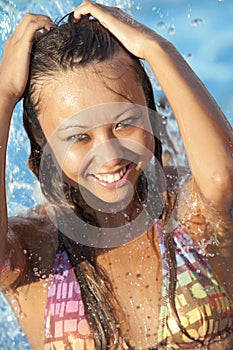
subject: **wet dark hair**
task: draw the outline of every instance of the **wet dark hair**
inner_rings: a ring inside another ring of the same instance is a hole
[[[41,183],[42,190],[48,200],[56,206],[70,206],[75,213],[87,222],[98,226],[93,213],[84,202],[78,188],[70,185],[64,181],[61,190],[60,181],[57,177],[57,173],[53,158],[48,156],[45,166],[47,181],[40,178],[40,169],[43,147],[46,141],[40,126],[37,116],[40,106],[37,94],[37,85],[44,77],[53,79],[56,72],[64,72],[86,66],[91,63],[104,62],[112,60],[122,50],[130,59],[129,69],[133,69],[144,91],[148,107],[152,112],[156,110],[151,83],[139,59],[127,51],[111,33],[100,25],[98,21],[84,15],[76,24],[73,20],[71,13],[67,23],[60,23],[33,43],[28,83],[24,94],[23,105],[23,122],[30,141],[31,151],[28,162],[29,166]],[[96,347],[99,350],[109,349],[114,343],[114,349],[118,348],[121,333],[114,310],[115,300],[110,281],[106,280],[104,273],[97,265],[95,261],[96,253],[95,249],[83,246],[66,237],[59,230],[59,249],[65,249],[74,268],[76,276],[81,288],[87,318],[93,333]],[[182,326],[175,307],[176,271],[176,262],[171,234],[166,233],[164,237],[167,250],[167,258],[170,268],[170,293],[176,319],[182,331],[188,336],[187,332]],[[162,149],[160,141],[155,137],[155,157],[162,166]],[[146,193],[146,183],[142,173],[138,186],[138,191],[142,200]],[[168,216],[170,206],[167,202],[163,215],[165,221]],[[65,192],[66,204],[62,201],[59,191]],[[153,129],[155,121],[151,120]],[[130,344],[126,344],[131,348]]]

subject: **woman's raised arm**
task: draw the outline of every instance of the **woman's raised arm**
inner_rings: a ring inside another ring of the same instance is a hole
[[[16,28],[13,34],[7,41],[5,45],[2,61],[0,67],[0,268],[1,274],[0,279],[0,283],[9,285],[17,277],[24,264],[24,259],[23,250],[16,236],[8,228],[8,219],[6,199],[5,180],[6,152],[10,125],[12,114],[16,104],[23,94],[27,83],[31,48],[36,31],[42,29],[49,30],[54,25],[49,17],[41,15],[35,15],[27,14]]]
[[[100,21],[102,25],[109,29],[130,52],[148,62],[152,68],[154,73],[171,105],[178,123],[187,155],[193,178],[195,182],[194,186],[197,190],[204,203],[220,212],[230,213],[233,205],[233,140],[231,127],[216,103],[207,90],[186,62],[172,44],[150,29],[139,23],[118,9],[96,4],[87,0],[74,10],[74,16],[77,21],[82,15],[90,14]]]

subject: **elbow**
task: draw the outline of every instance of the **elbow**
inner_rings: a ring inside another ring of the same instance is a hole
[[[228,170],[221,170],[223,171],[217,173],[212,176],[211,183],[211,191],[208,191],[209,193],[210,198],[206,198],[208,199],[217,207],[218,207],[223,210],[227,210],[228,211],[232,209],[233,205],[233,172]]]
[[[212,176],[214,184],[217,190],[222,191],[224,192],[222,193],[229,193],[229,191],[230,191],[232,195],[233,183],[233,172],[232,172],[228,170],[224,170],[220,172],[216,174],[214,174],[213,178]]]

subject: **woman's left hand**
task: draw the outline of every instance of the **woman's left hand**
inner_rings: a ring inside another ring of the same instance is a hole
[[[124,12],[120,9],[115,7],[110,7],[92,2],[88,0],[84,0],[83,3],[74,10],[74,17],[77,21],[84,15],[90,14],[95,18],[117,38],[123,45],[126,49],[139,58],[146,59],[146,51],[150,42],[157,39],[164,40],[155,32],[149,28],[133,19],[133,18]]]

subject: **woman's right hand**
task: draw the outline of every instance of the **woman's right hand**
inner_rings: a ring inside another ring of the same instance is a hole
[[[6,97],[9,102],[9,98],[15,105],[22,96],[26,86],[28,78],[28,73],[29,69],[31,48],[37,31],[42,29],[49,31],[51,27],[56,26],[49,17],[44,15],[27,14],[21,21],[11,36],[7,40],[5,44],[2,60],[0,67],[0,90],[1,98]]]

